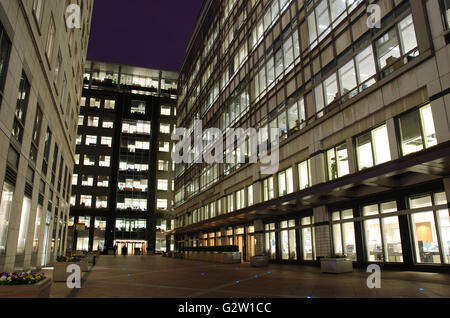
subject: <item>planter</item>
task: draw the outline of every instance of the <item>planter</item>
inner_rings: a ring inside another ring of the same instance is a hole
[[[89,255],[88,258],[88,263],[91,264],[95,265],[96,255]]]
[[[321,271],[324,273],[348,273],[353,271],[353,267],[352,266],[353,264],[351,259],[341,258],[322,258],[320,262],[321,262]]]
[[[47,278],[42,281],[36,284],[30,285],[20,285],[0,286],[0,298],[49,298],[50,294],[51,282],[51,278]]]
[[[232,264],[241,263],[241,253],[239,252],[223,252],[223,263],[226,264]]]
[[[252,267],[265,267],[269,265],[269,257],[265,256],[254,256],[250,258],[250,263]]]

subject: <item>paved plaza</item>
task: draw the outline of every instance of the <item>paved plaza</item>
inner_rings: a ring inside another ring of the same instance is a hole
[[[90,272],[83,273],[81,290],[69,290],[64,283],[53,283],[51,298],[248,298],[383,298],[450,298],[450,274],[435,273],[381,271],[381,289],[368,289],[366,282],[369,273],[359,270],[346,274],[323,274],[318,267],[291,265],[271,265],[265,268],[254,268],[247,264],[229,265],[208,263],[197,261],[175,259],[158,256],[101,256]],[[46,271],[48,276],[51,277],[51,271]]]

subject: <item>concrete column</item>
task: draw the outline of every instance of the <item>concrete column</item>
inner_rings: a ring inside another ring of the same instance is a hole
[[[255,255],[264,255],[265,251],[264,244],[264,226],[262,220],[255,220],[253,223],[254,227],[255,247]]]
[[[326,182],[325,164],[324,162],[325,158],[323,153],[319,153],[311,158],[310,162],[311,180],[311,185],[313,186],[321,183]]]
[[[351,138],[347,139],[346,140],[347,151],[349,166],[349,173],[352,174],[357,172],[357,166],[356,162],[357,162],[354,149],[353,139]]]
[[[320,257],[331,256],[331,247],[330,232],[328,206],[321,206],[313,208],[314,222],[315,236],[315,240],[316,258]]]
[[[449,202],[450,204],[450,177],[448,177],[443,179],[445,194],[446,194],[447,202]]]
[[[227,245],[228,245],[227,242],[227,231],[226,227],[222,227],[220,228],[221,236],[221,244],[222,246]]]
[[[391,160],[395,160],[399,158],[400,158],[400,154],[398,145],[399,145],[397,138],[397,136],[395,122],[394,118],[391,118],[387,120],[386,124],[388,135],[389,144],[390,150]]]
[[[438,143],[442,143],[450,140],[450,113],[449,111],[450,105],[446,106],[443,96],[431,102],[431,106],[433,117],[434,124],[436,132],[436,136]]]
[[[253,184],[253,194],[254,204],[256,204],[262,202],[262,190],[261,181],[258,181]]]

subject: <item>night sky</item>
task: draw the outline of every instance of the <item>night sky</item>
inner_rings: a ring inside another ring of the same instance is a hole
[[[166,70],[178,71],[183,61],[187,45],[194,28],[203,0],[94,0],[93,18],[87,59],[109,62],[133,65]]]

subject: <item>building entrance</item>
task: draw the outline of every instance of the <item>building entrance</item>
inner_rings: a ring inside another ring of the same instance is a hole
[[[123,255],[123,252],[126,252],[126,255],[145,255],[147,252],[146,247],[147,249],[147,243],[146,241],[124,240],[117,240],[113,243],[118,247],[117,251],[117,255]],[[127,250],[123,250],[123,247],[127,248],[125,249]]]

